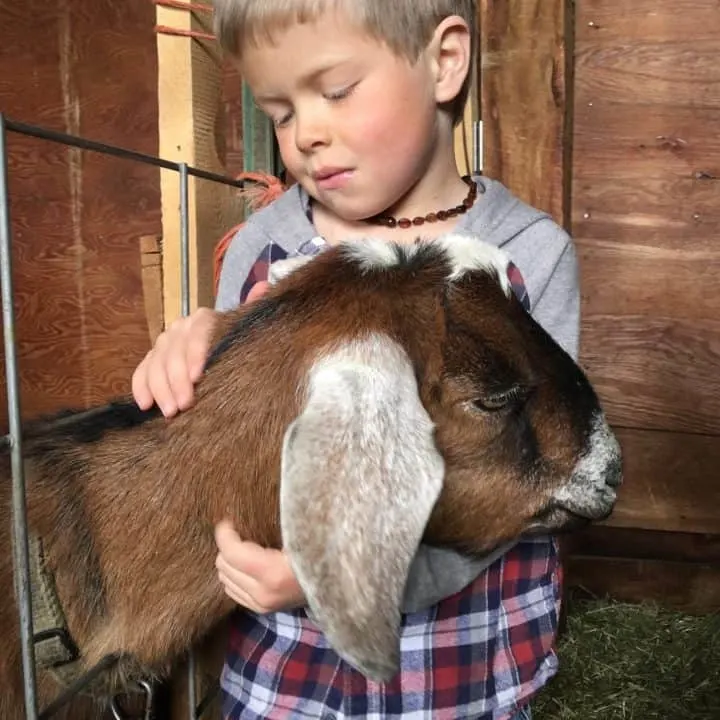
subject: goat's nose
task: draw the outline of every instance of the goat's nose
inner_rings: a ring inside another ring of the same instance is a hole
[[[621,454],[618,449],[618,452],[614,453],[609,460],[605,472],[605,483],[611,487],[616,488],[621,485],[623,480],[622,463],[622,459]]]

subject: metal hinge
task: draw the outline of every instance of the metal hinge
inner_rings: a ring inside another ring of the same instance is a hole
[[[483,120],[478,120],[473,122],[472,127],[472,169],[474,174],[481,174],[484,168],[484,155],[483,132]]]

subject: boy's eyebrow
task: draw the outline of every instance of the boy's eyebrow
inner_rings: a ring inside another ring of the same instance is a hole
[[[321,65],[304,75],[300,77],[298,82],[300,86],[305,86],[312,85],[320,76],[349,62],[350,58],[332,59]],[[255,97],[256,102],[261,103],[268,102],[281,101],[285,98],[277,95],[267,94],[257,94]]]

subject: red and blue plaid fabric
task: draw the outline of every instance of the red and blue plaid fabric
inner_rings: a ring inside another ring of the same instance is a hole
[[[462,591],[424,612],[404,615],[401,638],[401,671],[389,684],[374,684],[339,658],[304,610],[263,615],[237,610],[221,682],[223,693],[223,714],[229,720],[286,720],[294,717],[345,720],[461,720],[508,720],[558,671],[554,648],[561,598],[562,576],[556,540],[538,537],[519,542]],[[266,280],[269,264],[288,255],[279,245],[268,245],[260,254],[241,290],[241,303],[257,280]],[[530,302],[520,270],[511,263],[508,272],[514,291],[527,310]],[[323,248],[319,237],[299,249],[299,254],[315,254]]]
[[[303,610],[261,616],[238,610],[231,636],[222,679],[224,716],[233,720],[286,720],[290,718],[334,718],[338,720],[374,720],[398,718],[417,720],[497,720],[509,718],[558,670],[554,646],[560,602],[561,572],[555,541],[540,539],[520,542],[492,565],[467,588],[425,612],[403,616],[400,672],[389,684],[374,684],[341,660]]]

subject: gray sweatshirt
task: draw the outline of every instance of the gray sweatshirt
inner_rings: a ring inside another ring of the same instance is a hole
[[[503,248],[519,271],[524,285],[524,301],[534,317],[572,357],[577,358],[579,334],[579,292],[577,262],[573,245],[567,233],[548,216],[517,199],[500,183],[484,177],[475,177],[478,187],[478,200],[468,212],[460,218],[454,230],[476,233],[485,241]],[[251,215],[232,241],[224,258],[215,309],[228,311],[242,302],[254,281],[265,279],[268,263],[292,255],[320,252],[323,242],[309,218],[309,197],[296,184],[273,203]],[[405,593],[404,612],[418,612],[463,589],[513,545],[507,545],[484,557],[469,557],[452,551],[422,544],[412,566]],[[515,291],[523,293],[522,285],[513,277]]]

